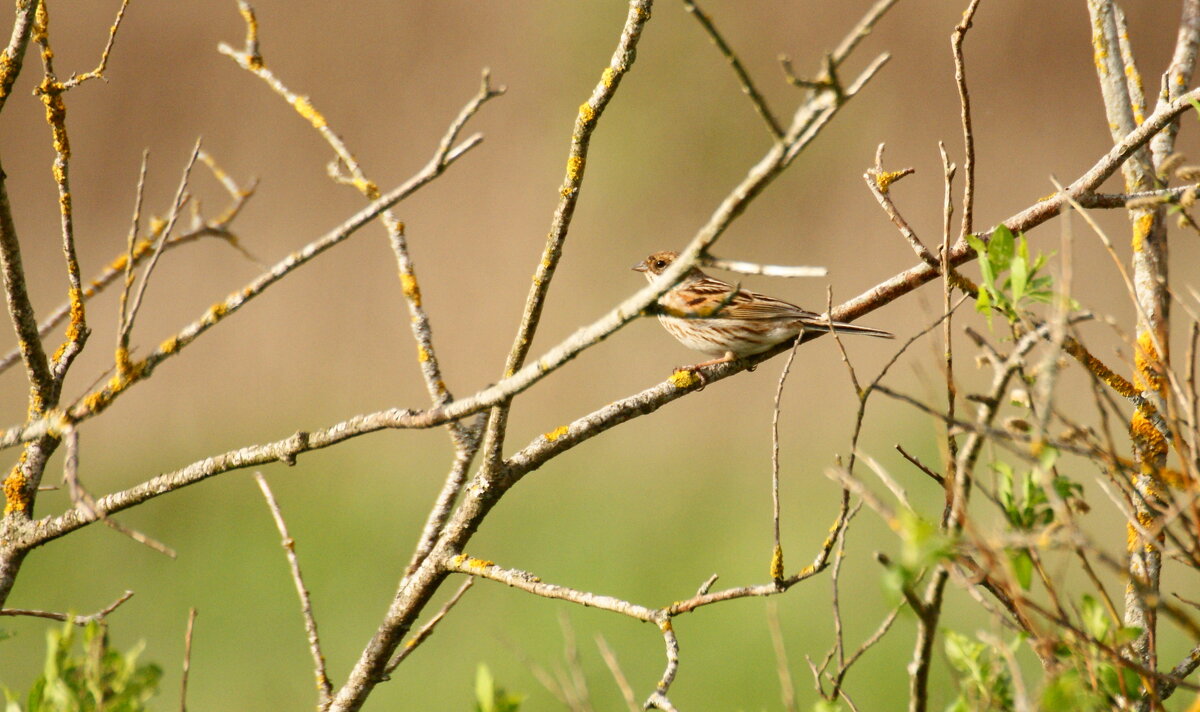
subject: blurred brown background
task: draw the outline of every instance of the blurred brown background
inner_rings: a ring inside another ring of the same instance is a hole
[[[439,180],[400,205],[447,381],[462,396],[498,378],[555,205],[574,116],[611,55],[625,12],[625,2],[307,2],[258,0],[264,62],[296,92],[309,95],[385,191],[427,162],[447,124],[477,88],[482,66],[509,89],[468,125],[487,139]],[[776,361],[616,429],[554,461],[511,493],[472,544],[470,552],[560,583],[658,605],[685,597],[715,571],[726,586],[766,580],[770,547],[769,450],[770,400],[782,361]],[[209,455],[386,407],[426,405],[392,259],[381,228],[374,225],[269,290],[82,428],[82,477],[95,494],[122,488]],[[331,150],[277,95],[215,50],[219,40],[241,47],[245,29],[233,2],[133,2],[103,82],[91,82],[67,95],[78,246],[86,277],[124,250],[141,150],[151,150],[145,212],[164,215],[195,137],[239,182],[262,181],[235,228],[247,248],[270,264],[360,209],[362,198],[325,177]],[[303,709],[314,700],[301,622],[275,532],[249,472],[233,472],[120,517],[180,551],[171,561],[98,526],[31,555],[8,605],[91,612],[132,588],[138,594],[111,619],[118,645],[147,640],[145,657],[167,668],[160,707],[173,707],[188,606],[199,607],[189,700],[194,709]],[[593,139],[584,190],[533,353],[540,353],[643,284],[628,267],[651,251],[681,247],[768,146],[767,135],[723,60],[678,2],[658,3],[628,75]],[[937,141],[961,164],[962,151],[949,36],[966,2],[906,2],[893,9],[842,70],[847,79],[883,50],[894,55],[883,71],[722,239],[714,253],[729,258],[829,266],[829,280],[742,280],[747,285],[819,309],[828,283],[837,302],[851,297],[916,261],[861,182],[878,143],[887,142],[886,166],[918,169],[892,192],[913,227],[930,244],[940,239],[942,184]],[[341,681],[378,622],[449,461],[447,437],[439,432],[382,432],[266,470],[296,537],[334,680]],[[994,224],[1086,170],[1111,144],[1093,71],[1086,9],[1082,2],[984,1],[966,45],[978,148],[977,227]],[[592,641],[601,632],[613,645],[640,698],[649,693],[665,662],[658,632],[615,616],[544,601],[482,581],[433,637],[371,700],[370,709],[470,710],[475,667],[482,662],[532,710],[557,708],[524,663],[562,667],[560,612],[577,634],[597,709],[616,709],[620,699]],[[855,399],[833,343],[824,339],[803,351],[784,395],[784,520],[789,569],[808,562],[833,518],[838,491],[821,473],[847,447]],[[779,695],[762,600],[715,606],[677,621],[684,661],[672,698],[684,709],[779,709]],[[693,356],[645,319],[581,356],[517,401],[508,449],[663,378]],[[34,52],[0,123],[0,146],[35,303],[44,315],[65,297],[48,131],[31,89],[40,71]],[[784,52],[807,74],[871,4],[865,0],[780,3],[708,2],[706,6],[780,115],[788,115],[800,96],[784,83],[775,57]],[[141,353],[253,278],[260,269],[214,240],[169,252],[158,269],[133,338]],[[870,632],[890,604],[869,553],[895,544],[871,514],[864,514],[851,531],[843,602],[851,644]],[[910,410],[879,399],[870,411],[862,447],[894,471],[920,502],[939,496],[890,449],[898,441],[929,462],[937,461],[934,429]],[[803,656],[822,657],[831,640],[828,577],[819,577],[777,600],[802,706],[814,699]],[[51,28],[60,76],[93,68],[117,3],[52,4]],[[847,684],[864,710],[898,707],[913,625],[904,618]],[[1076,298],[1128,325],[1133,315],[1107,256],[1076,219]],[[1152,89],[1172,50],[1177,3],[1125,2],[1139,63]],[[110,367],[117,300],[111,292],[88,304],[93,337],[67,385],[73,398]],[[17,638],[0,643],[0,683],[24,691],[41,666],[43,622],[4,621]],[[940,310],[940,289],[931,286],[862,320],[908,337]],[[932,344],[923,342],[891,372],[893,387],[930,399]],[[868,340],[847,345],[859,373],[872,378],[894,346]],[[25,386],[17,368],[0,381],[7,424],[23,417]],[[1198,261],[1194,234],[1173,241],[1174,276],[1186,282]],[[225,196],[199,167],[191,189],[214,214]],[[1060,251],[1061,220],[1030,236],[1043,251]],[[951,610],[948,626],[988,626],[966,608]],[[61,511],[66,495],[50,492],[39,501],[39,515]],[[1103,220],[1127,252],[1123,215]],[[1179,147],[1196,154],[1190,124]],[[949,695],[939,669],[936,705]],[[965,384],[977,376],[963,357]]]

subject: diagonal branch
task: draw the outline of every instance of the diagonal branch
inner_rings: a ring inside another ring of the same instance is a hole
[[[636,47],[646,23],[651,17],[652,0],[631,0],[616,49],[589,97],[579,108],[573,128],[564,179],[559,191],[560,196],[540,259],[534,273],[520,323],[505,364],[504,376],[509,377],[522,367],[531,347],[554,274],[559,262],[583,183],[591,137],[603,112],[615,94],[623,77],[630,70],[636,57]],[[490,471],[500,464],[510,405],[505,401],[492,410],[483,442],[483,466]]]

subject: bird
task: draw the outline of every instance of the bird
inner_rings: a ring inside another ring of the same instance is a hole
[[[693,266],[679,282],[659,298],[657,312],[659,321],[668,332],[686,347],[711,357],[710,360],[677,369],[696,373],[697,369],[761,353],[808,330],[830,331],[830,321],[824,316],[779,299],[736,286],[710,276]],[[670,266],[678,256],[675,251],[654,252],[632,268],[652,282]],[[894,338],[894,334],[884,330],[843,322],[834,321],[831,326],[840,333],[861,334],[883,338]]]

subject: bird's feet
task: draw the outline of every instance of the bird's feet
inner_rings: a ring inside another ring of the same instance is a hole
[[[685,386],[690,386],[692,380],[698,381],[700,385],[696,390],[703,390],[708,383],[708,379],[700,369],[737,360],[737,356],[732,352],[727,352],[722,357],[686,366],[675,367],[672,378],[680,386],[679,381],[686,381]],[[749,370],[753,370],[752,366]]]

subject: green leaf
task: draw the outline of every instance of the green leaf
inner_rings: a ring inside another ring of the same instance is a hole
[[[1111,629],[1111,623],[1106,610],[1092,595],[1083,594],[1080,605],[1081,619],[1085,631],[1094,638],[1102,641],[1106,640]]]
[[[1010,265],[1014,254],[1014,234],[1005,225],[999,225],[994,231],[988,245],[988,257],[993,273],[998,274]]]
[[[1032,585],[1033,567],[1033,562],[1032,558],[1027,550],[1022,549],[1020,550],[1010,550],[1008,553],[1017,580],[1022,589],[1028,591]]]
[[[982,260],[987,257],[987,246],[976,234],[969,234],[965,236],[968,243],[976,252],[979,259]]]
[[[982,646],[961,633],[951,630],[946,630],[944,647],[948,661],[956,669],[962,672],[970,672],[975,666],[975,661],[981,651]]]
[[[503,689],[496,686],[494,678],[488,667],[482,663],[478,666],[475,684],[476,704],[476,712],[519,712],[520,704],[523,697],[509,694]]]
[[[1048,444],[1042,443],[1037,453],[1039,464],[1043,471],[1047,471],[1051,469],[1057,460],[1060,452],[1054,447]]]
[[[977,312],[981,313],[986,315],[990,328],[992,311],[991,300],[988,287],[985,286],[979,290],[975,307]]]
[[[495,694],[494,679],[488,667],[483,664],[478,665],[475,683],[476,706],[477,712],[495,712]]]
[[[1007,462],[997,461],[991,465],[994,470],[998,472],[1000,476],[1000,480],[998,484],[998,496],[1008,518],[1012,522],[1016,514],[1014,492],[1013,486],[1014,482],[1014,477],[1012,468]]]
[[[1013,257],[1010,262],[1011,278],[1012,299],[1014,303],[1019,302],[1024,297],[1028,280],[1028,265],[1026,261],[1026,257],[1019,254]],[[1021,242],[1024,247],[1024,237]]]

